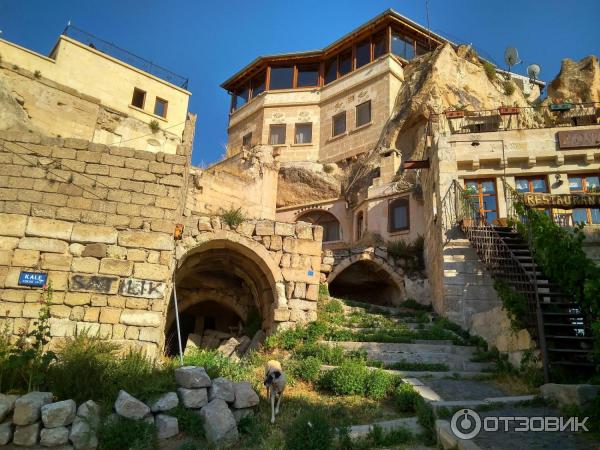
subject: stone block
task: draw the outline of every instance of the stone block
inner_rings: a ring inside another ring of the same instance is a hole
[[[583,406],[592,401],[600,392],[600,386],[596,385],[582,384],[561,384],[549,383],[541,386],[541,395],[544,399],[556,401],[562,406],[571,405]]]
[[[53,337],[70,337],[75,335],[76,329],[76,323],[71,321],[67,319],[60,319],[50,318],[50,335]]]
[[[119,324],[120,318],[122,311],[121,309],[113,308],[102,308],[100,312],[100,317],[99,319],[100,323],[111,324]],[[123,328],[123,337],[125,332],[125,328]]]
[[[41,269],[46,270],[68,271],[70,270],[73,257],[70,255],[65,255],[53,253],[43,253],[41,256]]]
[[[157,281],[167,281],[170,277],[170,269],[166,266],[155,264],[143,263],[135,263],[134,272],[134,277],[141,279]]]
[[[25,233],[27,236],[52,238],[64,240],[69,240],[71,236],[73,225],[72,223],[56,220],[37,217],[30,217],[28,221]]]
[[[69,429],[65,425],[60,427],[50,428],[45,428],[41,430],[40,435],[40,444],[45,447],[56,447],[62,445],[67,444],[69,439]]]
[[[65,295],[64,304],[71,306],[76,306],[87,305],[90,303],[91,295],[90,293],[68,292]]]
[[[15,402],[18,397],[17,395],[10,395],[0,394],[0,422],[3,422],[13,410]]]
[[[295,283],[295,286],[293,294],[294,297],[302,299],[305,298],[306,294],[306,283],[305,283],[297,282],[299,283]]]
[[[158,439],[166,439],[170,438],[179,434],[178,422],[177,418],[162,414],[157,414],[155,417],[154,422]]]
[[[100,261],[93,257],[77,257],[73,259],[71,265],[71,270],[75,272],[92,273],[97,273],[99,268]]]
[[[319,285],[315,284],[311,284],[307,286],[306,295],[306,299],[309,300],[316,301],[318,300],[319,292]]]
[[[13,436],[13,426],[12,421],[9,420],[0,424],[0,446],[2,446],[6,445],[12,440]]]
[[[313,227],[311,224],[304,222],[300,222],[296,223],[296,236],[300,239],[313,240]]]
[[[179,175],[173,174],[162,177],[159,182],[164,185],[180,187],[183,186],[184,182],[183,177]]]
[[[156,343],[160,343],[162,336],[160,330],[161,329],[148,327],[140,328],[139,339],[141,341],[151,342]]]
[[[235,399],[235,394],[233,386],[233,382],[225,378],[220,377],[212,380],[212,384],[208,391],[208,400],[211,401],[217,398],[221,399],[229,403],[233,403]]]
[[[295,224],[290,223],[276,222],[275,223],[274,234],[280,236],[289,236],[293,237],[295,234]]]
[[[41,426],[40,422],[36,422],[28,425],[17,426],[14,433],[13,439],[13,443],[16,445],[26,447],[32,447],[38,442]]]
[[[234,383],[233,386],[234,391],[235,399],[232,406],[237,409],[253,407],[259,405],[259,399],[258,395],[254,390],[250,382],[244,381],[245,382]]]
[[[19,243],[19,238],[13,237],[8,237],[0,236],[0,250],[12,250],[16,248]]]
[[[82,243],[94,243],[115,244],[117,241],[117,231],[112,227],[98,225],[82,224],[76,224],[73,226],[73,230],[70,241]],[[83,255],[86,256],[94,256],[92,255]]]
[[[234,417],[226,402],[220,399],[214,399],[201,410],[200,414],[203,419],[204,430],[206,438],[211,445],[221,445],[237,441],[239,436],[236,422]]]
[[[170,235],[161,233],[138,231],[123,231],[119,233],[118,240],[119,245],[126,247],[143,248],[154,250],[173,250],[173,237]]]
[[[193,366],[183,366],[175,369],[175,379],[179,386],[189,389],[202,388],[211,387],[211,381],[204,368]]]
[[[150,327],[159,327],[161,324],[161,314],[157,312],[152,311],[130,310],[123,310],[120,319],[120,323],[127,325],[135,326]]]
[[[18,246],[19,249],[30,250],[35,250],[43,252],[58,253],[66,253],[68,250],[68,245],[66,242],[54,239],[44,238],[29,237],[25,237],[20,240]]]
[[[273,221],[265,220],[259,220],[261,221],[257,221],[255,228],[255,234],[258,236],[270,236],[274,234],[274,228],[275,224]]]
[[[309,284],[318,284],[320,280],[319,272],[315,271],[311,269],[304,269],[282,268],[282,275],[285,281],[303,282]]]
[[[179,398],[175,392],[169,392],[161,396],[155,401],[150,405],[151,410],[153,413],[162,412],[168,411],[178,406],[179,404]]]
[[[50,313],[51,317],[60,318],[69,318],[71,314],[71,308],[67,306],[63,305],[52,305],[50,308]]]
[[[287,237],[283,241],[283,250],[288,253],[303,254],[303,255],[320,256],[321,252],[321,243],[312,240],[300,239],[295,239]]]
[[[232,355],[239,344],[239,342],[236,338],[232,337],[230,337],[227,341],[223,342],[218,348],[217,350],[224,355],[228,357]]]
[[[120,390],[114,405],[116,413],[121,416],[129,419],[140,420],[150,414],[150,408],[145,404],[123,390]]]
[[[0,213],[0,230],[2,230],[2,235],[5,236],[17,237],[21,237],[25,235],[26,226],[28,217],[26,215],[12,214],[8,214]]]
[[[115,294],[118,289],[118,277],[113,275],[100,275],[78,274],[71,274],[69,278],[69,290],[81,292],[89,292],[107,294]]]
[[[103,274],[116,275],[125,276],[129,276],[132,274],[134,262],[130,261],[126,261],[117,259],[107,258],[103,258],[100,263],[99,272]]]
[[[32,424],[40,420],[42,406],[43,406],[52,402],[52,393],[48,392],[43,392],[33,391],[19,398],[15,402],[13,416],[13,422],[17,425],[23,426]]]
[[[76,450],[92,450],[97,448],[98,444],[98,440],[96,435],[95,428],[91,425],[89,420],[85,418],[77,416],[72,424],[69,435],[69,441],[72,443]]]
[[[189,389],[187,388],[178,388],[177,391],[179,397],[184,407],[192,409],[201,408],[208,404],[207,389],[205,388]]]
[[[283,322],[288,321],[290,316],[290,312],[288,308],[278,308],[274,310],[273,320],[277,322]]]
[[[64,427],[72,423],[76,415],[76,402],[70,399],[62,401],[48,404],[41,407],[41,417],[45,428],[49,428]]]
[[[85,246],[81,256],[85,257],[104,258],[107,253],[107,248],[106,244],[102,243],[90,243]]]

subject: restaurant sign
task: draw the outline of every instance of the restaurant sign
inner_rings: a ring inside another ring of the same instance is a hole
[[[580,130],[562,131],[558,132],[558,138],[559,148],[564,150],[567,149],[573,149],[591,147],[596,147],[600,146],[600,129],[589,129],[587,130]]]
[[[524,203],[529,206],[534,207],[568,209],[586,207],[600,207],[600,193],[582,193],[560,194],[532,193],[523,194]]]

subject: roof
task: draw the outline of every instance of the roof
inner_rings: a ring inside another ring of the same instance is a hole
[[[331,44],[320,50],[303,51],[259,56],[221,84],[221,88],[229,89],[233,83],[244,76],[247,72],[265,62],[269,61],[293,58],[319,57],[333,50],[346,44],[357,34],[364,30],[377,25],[387,19],[395,19],[423,34],[440,43],[453,42],[431,31],[394,10],[390,8],[364,24],[353,30]]]

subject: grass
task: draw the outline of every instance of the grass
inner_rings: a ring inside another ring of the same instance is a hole
[[[396,370],[415,371],[420,371],[445,372],[449,371],[449,367],[445,364],[441,363],[425,363],[404,361],[400,361],[386,366],[386,368]]]
[[[486,75],[490,81],[494,81],[496,78],[496,69],[494,65],[486,61],[483,62],[483,67],[486,74]]]
[[[235,228],[247,219],[246,218],[243,213],[241,207],[237,208],[231,208],[222,212],[220,216],[223,221],[232,228]]]

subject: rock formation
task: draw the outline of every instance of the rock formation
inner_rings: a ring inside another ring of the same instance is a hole
[[[552,81],[548,87],[548,97],[553,101],[562,102],[562,101],[575,103],[588,102],[600,102],[600,66],[598,57],[591,55],[579,61],[574,61],[567,58],[562,61],[561,69],[556,79]]]

